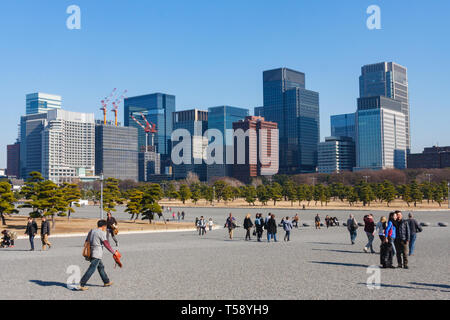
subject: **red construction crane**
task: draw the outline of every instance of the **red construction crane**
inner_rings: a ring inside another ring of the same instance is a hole
[[[127,90],[125,90],[120,97],[115,100],[116,101],[112,102],[113,108],[112,112],[114,112],[115,116],[115,125],[117,128],[118,124],[118,110],[119,106],[126,97]]]
[[[146,124],[146,127],[152,135],[152,141],[151,145],[154,146],[154,136],[157,132],[156,126],[155,124],[148,121],[143,113],[141,113],[141,115]]]
[[[152,129],[148,123],[147,126],[145,126],[139,122],[131,113],[130,117],[143,129],[144,129],[146,136],[145,143],[146,143],[145,148],[146,152],[148,149],[148,136]]]
[[[103,107],[99,109],[103,111],[104,119],[104,125],[106,125],[107,121],[106,122],[107,106],[110,100],[113,96],[117,88],[114,88],[110,95],[103,100],[101,102],[102,106]]]

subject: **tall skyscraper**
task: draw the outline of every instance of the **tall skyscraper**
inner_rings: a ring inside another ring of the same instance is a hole
[[[330,117],[331,129],[331,136],[336,137],[347,137],[351,138],[356,143],[356,113],[349,113],[351,114],[346,114],[334,115]]]
[[[382,96],[377,97],[363,98],[358,98],[358,110],[356,114],[357,132],[357,166],[354,170],[372,169],[377,170],[382,169],[395,168],[402,169],[406,168],[406,133],[405,116],[402,110],[402,104],[398,101]]]
[[[280,173],[288,174],[314,172],[317,166],[317,146],[320,140],[319,103],[319,93],[305,89],[305,74],[300,72],[285,68],[264,71],[263,75],[264,107],[263,111],[266,121],[274,122],[278,124],[279,131],[280,167]]]
[[[343,171],[352,171],[355,166],[355,143],[353,139],[344,135],[343,137],[327,137],[324,142],[319,143],[318,148],[318,173],[339,173]]]
[[[131,126],[138,129],[138,143],[139,149],[146,145],[146,135],[144,129],[131,118],[134,117],[145,126],[145,122],[142,115],[150,122],[154,123],[158,131],[155,137],[155,144],[157,148],[157,152],[163,155],[170,156],[171,147],[170,144],[170,139],[172,131],[172,115],[176,108],[175,96],[161,93],[155,93],[146,95],[138,96],[125,99],[124,104],[124,126]]]
[[[203,153],[208,144],[208,138],[203,136],[208,128],[208,112],[195,109],[191,110],[181,111],[173,113],[173,130],[184,129],[190,133],[191,137],[191,156],[190,154],[191,164],[187,164],[173,165],[173,169],[174,179],[185,179],[189,172],[195,173],[201,181],[207,180],[207,166],[203,160]],[[173,142],[173,147],[174,147],[180,142]]]
[[[13,177],[20,178],[20,144],[21,143],[17,142],[16,143],[11,145],[7,145],[7,172],[6,172],[8,176]]]
[[[61,104],[62,100],[61,96],[43,93],[39,93],[26,94],[26,115],[36,114],[41,113],[45,113],[50,110],[57,109],[61,109]]]
[[[227,164],[227,156],[232,163],[234,158],[229,156],[234,152],[233,141],[233,123],[243,119],[249,115],[249,110],[237,107],[227,106],[219,106],[217,107],[212,107],[208,109],[208,130],[215,129],[219,130],[223,136],[223,164],[212,164],[207,166],[207,176],[208,180],[215,177],[224,177],[232,175],[232,164]],[[212,139],[212,137],[208,137],[208,139]]]
[[[380,63],[366,65],[362,67],[360,79],[360,98],[382,96],[393,99],[401,103],[401,112],[405,115],[406,137],[406,142],[408,153],[411,147],[410,123],[410,111],[409,100],[408,83],[407,68],[393,62],[382,62]]]
[[[250,116],[238,122],[233,123],[233,128],[235,132],[240,129],[244,132],[248,133],[248,137],[245,137],[245,141],[239,142],[237,137],[234,138],[234,162],[232,170],[233,177],[247,183],[251,182],[251,179],[261,175],[268,176],[274,175],[278,173],[279,165],[278,133],[277,124],[273,122],[266,122],[263,117]],[[244,160],[244,163],[240,163],[239,159]],[[239,154],[244,151],[243,155]]]
[[[46,123],[47,115],[45,112],[40,114],[36,114],[21,116],[20,129],[20,175],[22,179],[26,180],[31,172],[36,171],[42,173],[42,133]]]
[[[95,130],[95,172],[98,177],[102,172],[105,178],[114,178],[122,180],[131,180],[138,181],[138,136],[137,129],[133,127],[122,127],[111,124],[104,125],[102,121],[96,123]]]
[[[55,109],[47,112],[45,121],[45,125],[42,132],[42,174],[45,179],[51,180],[56,183],[71,182],[80,179],[80,180],[89,179],[93,180],[95,176],[95,127],[94,114],[86,113],[72,112],[60,109]]]

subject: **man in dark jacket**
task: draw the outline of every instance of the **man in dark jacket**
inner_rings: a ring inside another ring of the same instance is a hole
[[[398,268],[408,269],[408,247],[410,236],[410,231],[409,224],[406,219],[405,221],[402,216],[402,212],[397,211],[397,219],[395,223],[396,225],[396,236],[394,244],[395,244],[398,264]]]
[[[371,252],[371,253],[375,253],[375,252],[373,248],[373,243],[375,231],[375,225],[372,214],[371,214],[364,216],[364,221],[365,225],[364,230],[366,233],[368,240],[368,242],[364,248],[364,251],[367,253],[370,248]]]
[[[415,247],[416,237],[418,232],[422,232],[422,228],[417,221],[413,217],[412,213],[409,213],[409,218],[407,221],[409,225],[410,230],[409,247],[409,256],[413,256]]]
[[[274,213],[273,215],[272,213],[271,218],[267,220],[267,227],[268,241],[269,243],[272,236],[275,242],[277,242],[276,234],[277,232],[277,226]]]
[[[31,247],[30,251],[34,251],[34,238],[37,232],[38,228],[37,224],[33,218],[29,217],[28,220],[25,233],[26,234],[29,236],[30,245]]]
[[[51,248],[51,244],[48,240],[48,238],[50,235],[50,225],[49,221],[47,221],[45,215],[43,218],[42,216],[41,233],[41,238],[42,246],[42,250],[45,251],[47,246],[48,246],[49,250]]]

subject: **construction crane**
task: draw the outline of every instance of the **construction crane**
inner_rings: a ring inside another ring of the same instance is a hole
[[[145,150],[148,151],[148,139],[149,133],[152,133],[152,146],[154,146],[154,135],[157,131],[156,130],[156,125],[150,125],[148,121],[145,118],[146,123],[146,126],[145,126],[131,114],[130,118],[131,117],[142,129],[144,129],[146,135],[145,144]],[[141,115],[143,115],[142,112]],[[143,117],[144,119],[145,117],[145,116]]]
[[[143,113],[141,111],[141,115],[146,124],[146,128],[148,128],[150,133],[151,133],[152,137],[152,141],[151,146],[155,146],[154,143],[154,136],[157,132],[156,126],[155,124],[148,121]]]
[[[117,128],[118,124],[118,112],[119,106],[121,103],[126,97],[127,90],[125,90],[120,97],[115,100],[116,101],[112,102],[113,108],[112,112],[114,112],[115,118],[115,125]]]
[[[103,100],[101,102],[102,106],[103,107],[99,109],[103,111],[104,121],[104,125],[106,125],[107,121],[106,122],[107,106],[109,102],[113,96],[117,89],[118,88],[114,88],[110,95]]]

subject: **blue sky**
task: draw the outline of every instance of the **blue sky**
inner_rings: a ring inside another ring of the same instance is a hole
[[[0,167],[6,167],[6,145],[15,141],[20,117],[25,111],[25,94],[38,91],[62,95],[64,109],[83,112],[93,112],[101,119],[100,100],[116,87],[120,90],[128,90],[130,96],[156,92],[164,92],[176,95],[178,110],[194,107],[201,108],[226,104],[249,108],[262,105],[262,71],[283,66],[306,72],[307,89],[320,92],[321,124],[321,139],[330,134],[329,115],[355,111],[358,92],[358,81],[361,65],[383,61],[393,61],[408,67],[411,110],[412,152],[420,152],[423,147],[435,144],[450,145],[449,125],[450,105],[448,96],[450,67],[449,15],[450,0],[419,1],[336,0],[280,0],[276,1],[238,0],[219,1],[215,0],[129,0],[125,1],[111,0],[2,0],[0,6],[0,106],[2,113],[0,143]],[[66,8],[73,4],[80,6],[82,15],[81,30],[67,30],[66,25]],[[366,27],[367,7],[374,4],[381,7],[382,30],[371,30]]]

